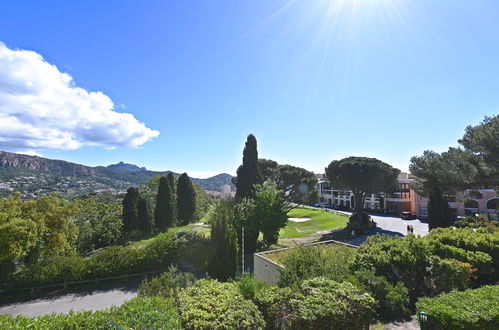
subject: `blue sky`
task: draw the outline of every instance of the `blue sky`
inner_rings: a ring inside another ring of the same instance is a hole
[[[43,156],[92,165],[103,165],[124,161],[157,170],[187,171],[193,176],[203,177],[220,172],[234,173],[241,160],[246,135],[254,132],[259,142],[259,156],[321,172],[333,160],[352,155],[374,156],[407,171],[410,157],[428,149],[442,151],[455,144],[467,125],[479,123],[485,115],[499,115],[499,1],[429,0],[369,0],[141,1],[17,1],[0,2],[0,40],[9,51],[29,50],[40,54],[46,62],[72,77],[71,86],[94,92],[100,91],[112,100],[112,113],[101,117],[127,123],[116,128],[94,120],[91,126],[75,123],[85,116],[85,105],[78,106],[77,115],[68,115],[43,131],[44,137],[53,133],[55,125],[73,127],[48,138],[31,141],[30,132],[42,132],[36,125],[47,125],[48,117],[21,113],[29,105],[8,99],[22,110],[11,111],[18,121],[26,120],[33,124],[22,134],[11,129],[17,144],[9,144],[0,130],[0,148],[21,151],[27,146]],[[0,89],[14,86],[12,69],[9,76],[0,77]],[[78,127],[74,144],[66,144],[74,127]],[[129,123],[137,134],[124,137]],[[0,98],[0,113],[9,104]],[[133,117],[123,117],[115,113],[131,113]],[[74,94],[63,92],[59,100]]]

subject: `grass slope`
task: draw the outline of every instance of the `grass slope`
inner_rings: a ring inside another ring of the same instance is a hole
[[[292,209],[288,214],[288,216],[294,218],[300,218],[307,217],[312,219],[305,222],[298,222],[288,221],[287,226],[280,231],[280,238],[300,238],[314,235],[319,231],[331,230],[345,227],[348,220],[346,216],[339,215],[320,210],[301,208]]]

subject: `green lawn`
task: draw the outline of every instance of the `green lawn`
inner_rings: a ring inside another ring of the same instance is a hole
[[[280,231],[280,238],[300,238],[310,236],[315,234],[319,231],[331,230],[345,227],[348,220],[349,219],[345,216],[334,214],[325,211],[303,208],[298,208],[291,210],[288,214],[288,216],[294,218],[302,218],[307,217],[312,219],[305,222],[298,222],[288,221],[287,226]]]
[[[318,244],[314,245],[306,246],[307,249],[317,249],[321,254],[329,256],[333,255],[337,255],[341,253],[345,255],[352,256],[356,253],[356,249],[351,247],[340,244]],[[281,250],[270,253],[266,253],[264,256],[282,265],[289,254],[294,252],[297,250],[292,248],[291,249]]]

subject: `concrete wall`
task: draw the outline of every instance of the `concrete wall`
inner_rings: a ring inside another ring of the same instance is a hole
[[[283,266],[273,261],[266,257],[266,255],[280,251],[292,249],[293,248],[286,248],[282,249],[274,250],[254,254],[254,275],[256,280],[263,282],[270,286],[276,285],[280,278],[280,270],[285,268]],[[347,246],[354,248],[358,248],[358,246],[353,245],[346,243],[333,240],[328,240],[330,241],[325,241],[306,244],[306,246],[309,246],[325,244],[339,244]]]
[[[263,282],[270,286],[276,285],[280,278],[280,269],[285,269],[281,265],[263,256],[268,253],[273,251],[268,251],[270,252],[257,253],[254,254],[254,275],[256,280]]]

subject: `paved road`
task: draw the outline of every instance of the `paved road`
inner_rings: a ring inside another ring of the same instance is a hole
[[[38,299],[20,303],[16,303],[8,305],[0,306],[0,314],[36,316],[53,313],[67,313],[72,310],[75,311],[93,311],[106,309],[112,306],[118,306],[137,295],[138,283],[109,289],[89,291],[84,292],[59,295]]]
[[[414,230],[414,234],[423,236],[428,234],[428,224],[417,219],[413,220],[403,220],[399,217],[388,216],[382,215],[371,215],[372,219],[376,222],[378,227],[375,231],[368,235],[369,236],[379,234],[377,233],[384,234],[401,237],[407,235],[407,225],[411,225]],[[349,241],[350,244],[359,245],[363,243],[368,236],[363,236]]]

